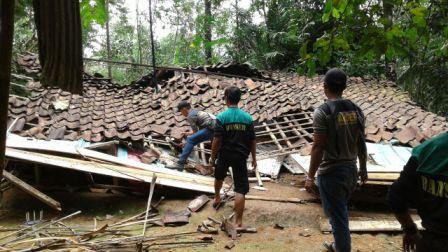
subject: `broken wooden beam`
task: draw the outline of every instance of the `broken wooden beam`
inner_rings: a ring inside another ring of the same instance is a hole
[[[38,190],[10,173],[9,172],[4,170],[3,173],[3,177],[5,178],[20,189],[46,204],[52,208],[58,211],[61,211],[61,204],[57,201]]]

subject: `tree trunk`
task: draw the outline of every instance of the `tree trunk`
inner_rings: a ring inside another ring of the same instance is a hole
[[[152,1],[150,0],[148,0],[149,6],[149,10],[148,8],[149,14],[150,35],[151,49],[152,62],[153,70],[153,76],[152,78],[154,87],[156,92],[158,92],[158,87],[156,75],[156,62],[155,47],[155,43],[153,33],[153,25],[152,6]]]
[[[107,17],[106,24],[106,37],[107,55],[107,59],[110,60],[111,60],[111,53],[110,38],[110,34],[109,23],[110,19],[109,6],[109,0],[106,0],[105,4],[106,8]],[[112,78],[112,68],[110,63],[107,64],[108,70],[108,76],[111,80]]]
[[[385,31],[387,31],[392,27],[393,23],[393,4],[390,3],[390,0],[383,0],[383,17],[387,20],[387,24],[384,27]],[[394,80],[396,79],[396,75],[395,71],[393,67],[393,59],[391,63],[385,56],[385,74],[387,79],[395,81]]]
[[[211,44],[212,38],[212,28],[211,21],[212,23],[211,4],[211,0],[204,0],[205,9],[205,13],[204,30],[205,31],[204,38],[204,47],[205,53],[206,63],[209,64],[211,63],[212,55],[212,48],[210,44]]]
[[[139,16],[138,3],[137,1],[136,10],[136,26],[137,36],[138,54],[138,60],[139,64],[142,64],[142,53],[141,44],[140,33]]]
[[[39,57],[42,68],[41,79],[41,83],[45,86],[58,87],[66,91],[77,94],[82,94],[82,88],[83,63],[82,58],[82,36],[80,14],[79,1],[54,0],[53,1],[43,0],[34,0],[35,21],[38,35]]]
[[[5,155],[6,134],[7,126],[8,105],[11,69],[12,48],[14,27],[14,8],[15,0],[0,0],[0,51],[2,56],[0,58],[0,100],[1,104],[0,109],[0,177],[2,177],[3,171],[6,164]]]
[[[238,0],[235,0],[235,5],[234,3],[235,11],[235,17],[236,21],[235,32],[235,53],[236,57],[235,58],[237,62],[240,62],[240,46],[239,21],[239,15]]]

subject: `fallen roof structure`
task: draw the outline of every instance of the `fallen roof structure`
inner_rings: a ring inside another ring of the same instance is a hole
[[[220,64],[212,66],[191,69],[163,68],[159,74],[159,92],[155,91],[150,79],[145,77],[129,85],[120,87],[99,76],[84,75],[84,95],[74,95],[56,88],[41,88],[39,81],[29,81],[27,86],[32,94],[27,98],[10,96],[8,123],[11,133],[8,138],[6,155],[9,159],[50,165],[72,170],[149,183],[155,174],[158,184],[208,193],[213,193],[213,179],[209,177],[166,169],[163,164],[146,164],[130,159],[123,159],[120,152],[115,156],[89,149],[89,146],[115,144],[117,140],[144,145],[170,146],[171,139],[181,140],[183,132],[189,130],[189,124],[176,110],[176,105],[182,100],[189,100],[194,107],[216,114],[225,109],[222,97],[225,88],[234,84],[242,89],[242,107],[254,117],[258,149],[258,169],[255,173],[259,190],[265,190],[259,172],[276,179],[282,166],[294,174],[307,174],[310,145],[312,141],[313,110],[324,101],[322,76],[311,78],[289,74],[275,73],[267,74],[256,70],[247,65]],[[372,161],[369,165],[369,183],[377,185],[390,185],[398,176],[409,154],[409,148],[391,147],[392,142],[412,147],[448,129],[448,124],[445,118],[424,110],[411,101],[408,95],[391,82],[381,82],[359,78],[350,78],[344,96],[356,102],[363,110],[366,116],[366,140],[372,143],[387,143],[388,145],[369,144],[369,153]],[[17,61],[26,72],[38,76],[40,69],[36,55],[28,54]],[[203,174],[208,172],[199,166],[205,166],[210,151],[205,144],[196,148],[196,170]],[[396,157],[390,158],[392,151]]]
[[[149,136],[162,139],[167,135],[179,140],[182,132],[188,129],[188,123],[174,110],[180,100],[189,100],[193,106],[217,114],[225,108],[222,99],[223,88],[232,85],[236,85],[243,89],[242,107],[251,114],[258,125],[259,134],[270,137],[282,152],[296,145],[297,150],[305,143],[311,142],[312,110],[324,101],[322,82],[322,76],[310,78],[293,74],[269,76],[263,75],[259,72],[246,70],[230,65],[203,67],[202,71],[191,73],[188,69],[164,70],[165,79],[160,80],[160,92],[156,93],[151,87],[140,81],[127,86],[120,87],[103,78],[94,77],[86,74],[84,78],[84,91],[82,96],[70,94],[59,89],[42,88],[38,82],[30,82],[28,87],[31,91],[31,97],[24,99],[12,96],[9,101],[9,113],[10,123],[17,117],[18,121],[12,131],[24,136],[29,136],[41,139],[56,139],[75,140],[81,138],[87,141],[100,142],[115,139],[134,141],[140,141]],[[348,80],[348,87],[343,96],[356,102],[363,110],[367,118],[366,139],[371,142],[375,142],[397,140],[400,144],[414,146],[426,139],[448,129],[446,118],[424,110],[410,100],[408,95],[391,82],[379,82],[355,77]],[[40,72],[36,56],[29,54],[17,60],[27,72]],[[240,78],[218,75],[229,70],[242,69]]]

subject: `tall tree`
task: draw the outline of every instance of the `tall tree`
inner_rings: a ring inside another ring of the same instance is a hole
[[[209,64],[211,63],[212,55],[212,48],[211,44],[212,40],[212,15],[211,10],[212,6],[211,0],[204,0],[204,11],[205,15],[204,22],[204,47],[205,53],[206,63]]]
[[[82,51],[82,36],[79,1],[53,0],[55,1],[41,0],[34,0],[34,7],[35,19],[38,37],[39,53],[39,58],[42,66],[41,81],[44,86],[49,86],[58,87],[64,90],[77,94],[82,94],[82,74],[83,70]]]
[[[107,60],[111,61],[111,55],[110,36],[110,31],[109,24],[110,20],[109,7],[109,0],[106,0],[105,5],[107,14],[106,27],[106,37],[107,55]],[[108,69],[108,76],[111,80],[112,76],[112,67],[110,63],[108,61],[107,65]]]
[[[6,133],[8,109],[9,92],[11,69],[12,44],[13,42],[14,18],[14,8],[15,0],[0,0],[0,51],[2,56],[0,58],[0,100],[1,104],[0,109],[0,177],[2,176],[5,164],[5,155]]]

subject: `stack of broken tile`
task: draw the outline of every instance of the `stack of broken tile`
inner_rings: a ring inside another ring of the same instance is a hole
[[[189,100],[193,106],[216,114],[224,109],[223,91],[227,86],[235,85],[243,89],[242,107],[251,114],[257,123],[269,122],[282,116],[316,108],[324,99],[321,76],[309,78],[292,74],[276,75],[280,82],[264,77],[267,75],[256,71],[244,69],[239,72],[234,65],[219,65],[205,68],[203,73],[191,73],[180,70],[173,71],[174,77],[160,81],[160,92],[155,92],[153,88],[137,83],[122,87],[115,85],[107,79],[84,75],[84,91],[82,96],[70,94],[59,89],[49,88],[42,88],[38,81],[29,83],[28,87],[31,91],[31,96],[26,99],[11,97],[9,101],[9,124],[16,118],[19,119],[11,131],[21,135],[43,139],[60,139],[71,140],[82,139],[93,142],[100,142],[115,139],[139,141],[150,135],[163,140],[167,136],[180,140],[182,132],[189,129],[189,125],[175,108],[180,100]],[[345,96],[354,101],[362,108],[367,117],[366,139],[370,142],[390,141],[394,139],[404,145],[416,146],[425,139],[448,129],[448,124],[445,118],[424,110],[411,101],[408,95],[391,82],[381,82],[359,78],[350,78]],[[30,66],[35,69],[36,59],[27,54],[27,58],[18,61],[26,70]],[[229,69],[245,75],[237,78],[229,78],[218,73],[228,73]]]

